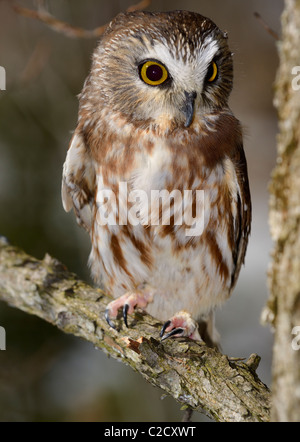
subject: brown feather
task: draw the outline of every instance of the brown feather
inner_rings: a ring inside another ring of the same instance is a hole
[[[79,118],[77,128],[72,139],[64,168],[62,194],[65,209],[69,210],[73,207],[79,223],[90,232],[92,247],[90,263],[95,281],[103,280],[108,291],[116,298],[132,293],[148,311],[159,319],[166,320],[180,311],[186,311],[195,320],[205,317],[226,300],[234,288],[245,256],[251,224],[251,202],[241,126],[228,107],[228,99],[233,83],[232,54],[228,46],[227,37],[211,20],[195,13],[183,11],[174,11],[166,13],[153,13],[139,12],[120,14],[109,25],[94,53],[92,68],[80,96]],[[168,225],[161,225],[168,202],[154,200],[155,206],[131,200],[127,196],[123,202],[119,194],[119,183],[126,183],[129,192],[141,190],[149,199],[153,191],[192,191],[189,208],[193,217],[199,204],[197,191],[204,191],[204,230],[202,235],[187,236],[188,223],[185,218],[181,226],[176,224],[177,214],[183,209],[184,203],[174,199],[169,205],[171,215]],[[140,77],[140,66],[146,59],[157,60],[168,68],[168,81],[160,87],[146,84]],[[129,210],[137,206],[141,219],[149,214],[148,222],[137,225],[119,225],[121,206],[113,207],[116,201],[127,205]],[[194,116],[187,125],[185,113],[187,97],[193,97]],[[212,84],[206,79],[212,62],[216,63],[217,75]],[[104,210],[111,211],[111,224],[101,225]],[[105,203],[99,198],[103,190],[112,192]],[[117,300],[111,308],[114,313],[123,301]],[[151,223],[151,216],[158,221],[158,225]],[[181,314],[181,321],[186,321],[186,314]]]

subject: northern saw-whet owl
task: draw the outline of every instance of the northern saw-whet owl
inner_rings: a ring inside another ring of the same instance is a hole
[[[228,100],[233,84],[233,67],[232,54],[228,47],[227,36],[211,20],[196,13],[181,11],[164,13],[135,12],[119,14],[108,26],[95,51],[91,71],[85,82],[80,98],[78,123],[70,144],[63,170],[62,197],[65,211],[74,209],[78,222],[89,232],[92,246],[89,262],[95,282],[102,283],[115,300],[108,304],[105,316],[109,324],[114,328],[118,312],[122,308],[125,325],[136,307],[140,307],[164,323],[160,338],[183,337],[201,340],[198,323],[211,323],[214,310],[230,296],[236,283],[245,256],[251,224],[251,202],[241,126],[230,110]],[[200,206],[202,230],[194,234],[186,216],[180,224],[177,215],[189,209],[193,215]],[[130,216],[124,217],[125,208],[127,214],[135,208],[135,219],[141,222],[130,222]],[[177,197],[165,200],[162,191]],[[169,222],[165,218],[165,212],[169,213]]]

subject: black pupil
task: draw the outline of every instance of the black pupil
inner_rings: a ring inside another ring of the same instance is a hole
[[[147,78],[151,81],[156,82],[162,79],[163,75],[163,69],[158,65],[152,65],[148,67],[146,72]]]
[[[214,67],[213,63],[212,63],[209,68],[207,74],[206,79],[209,80],[213,77],[214,73]]]

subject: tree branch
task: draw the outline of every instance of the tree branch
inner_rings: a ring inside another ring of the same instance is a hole
[[[46,9],[42,8],[38,10],[34,10],[27,8],[21,6],[17,4],[13,4],[12,6],[15,12],[25,17],[37,20],[43,23],[53,30],[57,32],[61,33],[68,37],[75,38],[82,38],[86,39],[93,38],[99,38],[103,34],[105,30],[108,25],[108,23],[91,30],[87,30],[79,27],[76,27],[58,19],[49,13]],[[127,10],[127,12],[132,12],[146,9],[150,4],[152,0],[143,0],[138,3],[130,6]]]
[[[128,330],[121,321],[116,321],[118,331],[109,328],[104,317],[105,308],[110,299],[100,289],[96,289],[81,281],[62,264],[48,255],[42,260],[38,260],[16,247],[11,246],[4,238],[0,236],[0,299],[12,306],[39,317],[55,325],[63,331],[85,339],[131,367],[153,385],[159,387],[183,405],[204,413],[218,421],[241,421],[246,422],[269,421],[270,395],[268,388],[261,382],[255,372],[260,359],[257,355],[252,355],[247,362],[231,359],[215,350],[190,340],[178,339],[161,343],[159,339],[159,331],[162,324],[145,313],[137,312],[133,315]]]

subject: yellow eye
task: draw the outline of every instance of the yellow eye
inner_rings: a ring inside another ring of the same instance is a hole
[[[163,84],[169,77],[168,71],[167,70],[163,65],[158,62],[154,61],[148,61],[141,65],[140,70],[140,75],[142,80],[147,84],[153,86],[157,86]]]
[[[213,82],[216,78],[218,74],[218,69],[217,64],[213,61],[210,66],[208,70],[207,76],[208,82]]]

